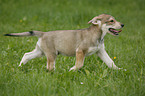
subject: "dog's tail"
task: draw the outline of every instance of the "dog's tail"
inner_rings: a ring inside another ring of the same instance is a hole
[[[44,32],[38,31],[28,31],[30,32],[17,33],[4,34],[4,36],[8,36],[21,37],[30,36],[34,36],[41,37],[42,36]]]

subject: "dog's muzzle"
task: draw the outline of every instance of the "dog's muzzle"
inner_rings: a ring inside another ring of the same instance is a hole
[[[117,31],[117,30],[113,28],[109,28],[109,31],[114,35],[119,35],[118,32],[119,34],[122,30]]]

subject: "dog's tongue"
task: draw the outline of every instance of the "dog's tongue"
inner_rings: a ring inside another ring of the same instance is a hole
[[[116,31],[118,30],[110,29],[111,31],[116,32],[117,32],[117,33],[122,31],[123,30]]]

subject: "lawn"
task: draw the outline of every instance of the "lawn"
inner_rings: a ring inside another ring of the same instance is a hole
[[[145,96],[145,30],[145,0],[0,0],[0,66],[0,96]],[[33,59],[21,68],[18,67],[20,61],[24,53],[28,52],[33,50],[37,41],[37,37],[4,37],[3,34],[9,33],[20,32],[24,32],[32,30],[40,30],[44,32],[54,30],[62,30],[79,29],[86,28],[90,26],[87,22],[94,17],[103,13],[111,14],[119,21],[126,25],[125,26],[119,36],[113,36],[108,33],[105,37],[105,48],[109,55],[114,61],[117,66],[122,68],[127,69],[127,71],[121,70],[113,70],[108,68],[95,54],[87,57],[86,56],[84,66],[81,70],[74,72],[69,72],[69,70],[75,63],[75,57],[68,57],[59,55],[56,60],[56,68],[55,72],[46,72],[46,59],[45,57]]]

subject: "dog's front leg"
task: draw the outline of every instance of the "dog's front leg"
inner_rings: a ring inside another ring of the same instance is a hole
[[[76,59],[75,66],[74,66],[68,71],[75,70],[73,71],[78,70],[83,66],[85,55],[83,51],[84,50],[78,49],[76,51]]]
[[[97,54],[103,61],[104,62],[105,62],[108,67],[110,68],[117,69],[121,69],[119,68],[115,65],[113,61],[109,56],[105,50],[104,48],[103,48],[99,50]]]

